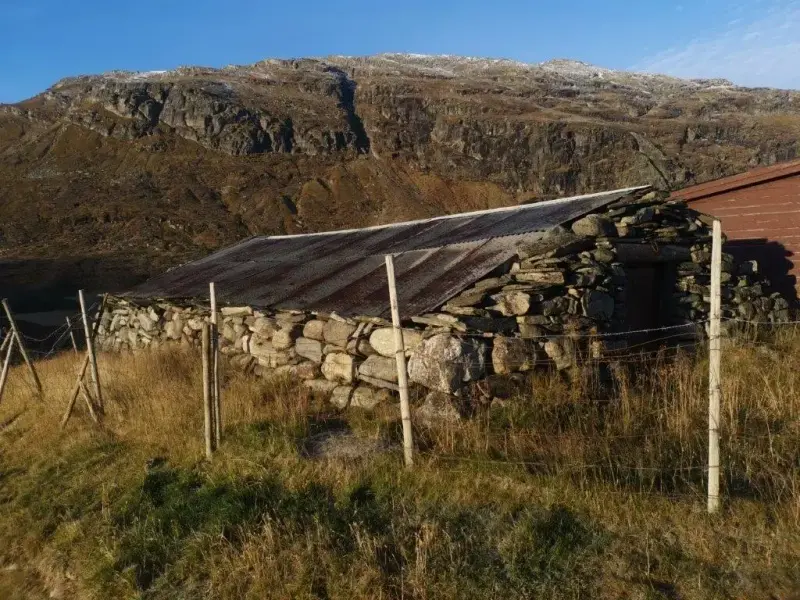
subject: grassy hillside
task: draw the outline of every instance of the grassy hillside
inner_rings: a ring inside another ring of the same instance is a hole
[[[705,514],[703,467],[706,441],[706,364],[686,354],[674,361],[650,355],[647,370],[633,357],[613,371],[612,394],[602,394],[591,369],[568,378],[543,372],[527,394],[452,425],[416,426],[417,465],[406,471],[397,450],[400,431],[397,406],[387,406],[371,414],[351,410],[341,414],[286,382],[264,382],[227,371],[224,397],[225,441],[212,463],[203,461],[199,358],[188,351],[165,350],[133,356],[101,356],[101,372],[107,406],[104,428],[98,429],[79,411],[63,432],[58,426],[78,358],[68,353],[38,364],[46,391],[44,402],[35,401],[22,367],[14,368],[0,411],[0,596],[7,598],[463,598],[797,598],[800,587],[800,377],[800,336],[787,332],[767,344],[740,342],[726,349],[723,424],[724,510],[713,518]]]

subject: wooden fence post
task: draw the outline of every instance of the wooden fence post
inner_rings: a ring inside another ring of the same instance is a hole
[[[13,335],[17,342],[21,354],[32,376],[40,397],[41,397],[43,393],[42,386],[37,373],[25,347],[8,304],[7,299],[3,299],[2,304],[6,314]],[[13,345],[14,338],[10,342]]]
[[[408,375],[407,370],[403,335],[401,327],[398,301],[397,296],[393,257],[387,254],[385,258],[394,336],[395,353],[399,386],[403,435],[404,457],[406,466],[410,468],[413,464],[413,434],[411,420],[408,385]]]
[[[210,357],[210,331],[211,327],[209,323],[204,323],[202,331],[202,375],[203,387],[205,450],[207,459],[211,460],[213,455],[214,447],[213,414],[212,387]]]
[[[213,406],[215,446],[218,448],[221,441],[222,422],[221,407],[220,376],[219,369],[220,365],[219,348],[219,336],[217,307],[215,287],[215,282],[209,284],[210,291],[211,329],[210,339],[212,378]]]
[[[86,309],[85,300],[83,290],[79,290],[78,295],[81,310],[88,355],[90,360],[90,373],[95,390],[95,396],[99,409],[102,411],[104,407],[100,384],[98,368],[94,345],[93,334],[90,326]]]
[[[721,380],[721,268],[722,243],[721,238],[721,225],[719,220],[713,220],[710,300],[709,348],[709,408],[708,427],[709,437],[708,460],[708,513],[718,512],[720,505],[720,458],[719,435]]]

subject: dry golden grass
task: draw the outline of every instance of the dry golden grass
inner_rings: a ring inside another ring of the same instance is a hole
[[[765,341],[752,334],[725,346],[723,421],[724,510],[713,518],[705,514],[704,489],[707,395],[706,364],[695,356],[655,357],[646,364],[625,363],[606,373],[588,368],[571,376],[542,372],[521,396],[455,424],[415,428],[419,453],[414,470],[403,470],[398,452],[376,453],[357,461],[306,456],[306,440],[330,430],[350,430],[355,436],[399,442],[398,408],[389,405],[374,413],[339,413],[286,380],[268,383],[228,371],[224,389],[225,443],[211,464],[203,460],[199,359],[190,351],[164,350],[134,355],[102,355],[100,363],[106,410],[102,428],[91,423],[81,403],[64,431],[58,426],[79,359],[69,353],[37,364],[46,392],[42,402],[35,398],[23,367],[14,367],[0,410],[0,562],[20,565],[71,598],[492,598],[496,597],[703,598],[794,598],[800,589],[800,375],[800,336],[789,330]]]

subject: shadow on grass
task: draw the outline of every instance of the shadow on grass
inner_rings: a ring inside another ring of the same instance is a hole
[[[204,579],[210,566],[209,554],[220,539],[235,552],[266,523],[270,523],[282,545],[302,538],[309,546],[298,560],[317,562],[309,589],[316,597],[325,598],[332,579],[343,577],[342,566],[357,563],[379,573],[383,595],[399,597],[424,552],[428,567],[418,578],[427,586],[456,586],[467,597],[491,597],[499,588],[524,597],[565,586],[582,592],[590,579],[575,576],[577,572],[589,574],[608,537],[593,524],[564,507],[545,508],[534,503],[467,507],[454,503],[424,500],[404,488],[392,474],[380,472],[364,476],[342,489],[313,480],[300,487],[286,487],[279,470],[259,476],[209,475],[204,466],[177,468],[163,462],[148,461],[139,469],[123,443],[107,443],[82,446],[69,451],[58,464],[29,472],[29,478],[12,477],[16,490],[9,502],[26,520],[26,529],[42,541],[53,540],[67,551],[81,542],[72,535],[83,535],[91,548],[105,547],[88,576],[101,594],[133,585],[146,598],[180,591],[187,578]],[[107,482],[119,486],[110,497],[100,491]],[[239,431],[254,436],[269,423]],[[321,429],[333,425],[327,419]]]
[[[471,510],[460,508],[441,510],[406,521],[396,514],[391,494],[379,493],[373,484],[364,481],[337,498],[332,489],[314,482],[298,490],[288,490],[275,478],[213,482],[191,472],[165,469],[147,475],[140,489],[129,498],[112,522],[119,542],[117,560],[109,567],[116,573],[132,571],[138,588],[144,592],[151,588],[187,550],[187,541],[202,534],[224,537],[234,548],[241,544],[243,534],[265,520],[302,535],[323,529],[328,534],[320,541],[326,556],[358,556],[364,536],[377,541],[370,560],[383,573],[385,585],[399,594],[403,573],[412,566],[406,562],[417,553],[420,533],[418,522],[436,522],[442,547],[430,553],[430,573],[457,571],[456,576],[470,581],[470,587],[478,589],[490,583],[529,594],[567,580],[574,582],[573,571],[580,566],[581,557],[600,551],[606,536],[586,523],[564,506],[541,512],[522,507],[511,514],[477,515]],[[318,577],[313,586],[318,596],[325,597],[325,580]]]
[[[147,591],[187,549],[187,540],[205,534],[223,538],[234,547],[239,546],[245,533],[263,521],[291,524],[292,530],[313,531],[320,526],[332,534],[333,552],[347,554],[355,551],[357,543],[352,526],[357,525],[360,530],[376,534],[387,527],[387,516],[368,486],[359,486],[342,500],[337,501],[331,488],[313,482],[298,490],[290,490],[284,487],[276,477],[213,481],[196,472],[163,468],[146,475],[141,487],[127,497],[113,517],[112,524],[119,542],[117,558],[104,576],[111,577],[116,573],[132,570],[137,588]]]

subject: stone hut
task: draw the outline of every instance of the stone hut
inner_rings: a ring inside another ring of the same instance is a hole
[[[384,255],[394,254],[398,295],[411,383],[424,393],[494,397],[525,372],[542,365],[565,370],[583,359],[608,360],[648,341],[647,331],[670,326],[669,342],[676,342],[676,333],[695,339],[703,335],[708,306],[711,219],[644,187],[361,229],[302,235],[255,237],[170,271],[108,301],[98,332],[100,345],[105,350],[134,350],[167,343],[197,344],[203,321],[209,317],[208,282],[215,282],[221,314],[221,350],[235,366],[263,377],[286,375],[304,380],[304,385],[329,397],[335,405],[370,407],[394,395],[397,381]],[[724,314],[734,317],[745,302],[760,321],[789,321],[788,303],[778,295],[769,295],[753,263],[737,265],[725,254],[723,279]]]

